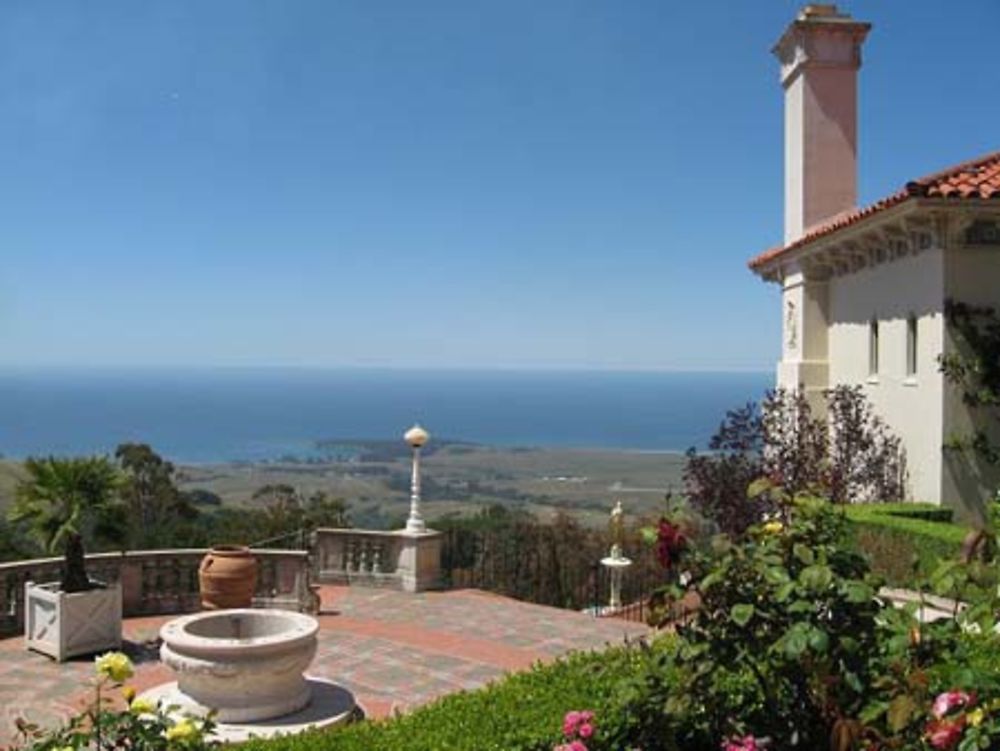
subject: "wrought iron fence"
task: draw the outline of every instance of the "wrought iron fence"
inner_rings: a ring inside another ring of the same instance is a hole
[[[590,612],[596,616],[622,618],[635,621],[646,621],[648,596],[663,582],[663,574],[652,551],[640,543],[637,533],[632,535],[626,553],[633,563],[622,573],[620,594],[621,607],[610,608],[610,570],[599,562],[607,553],[605,534],[574,525],[525,523],[499,529],[471,529],[459,527],[446,530],[442,552],[442,584],[449,588],[476,588],[539,604]]]

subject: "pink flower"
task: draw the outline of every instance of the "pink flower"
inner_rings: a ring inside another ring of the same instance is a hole
[[[562,728],[563,730],[563,734],[568,737],[575,734],[578,726],[582,720],[581,714],[576,711],[570,711],[565,715]]]
[[[582,722],[577,730],[578,734],[581,738],[586,739],[590,738],[593,734],[594,730],[593,725],[587,722]]]
[[[927,726],[926,732],[931,746],[936,749],[948,750],[954,748],[961,738],[964,728],[964,717],[960,717],[952,721],[938,720],[931,723]]]
[[[748,735],[741,738],[733,738],[723,741],[721,747],[723,751],[762,751],[762,746],[758,744],[756,738],[752,735]]]
[[[940,719],[956,708],[970,706],[975,703],[975,697],[967,692],[961,691],[947,691],[938,695],[933,703],[932,712],[935,718]]]
[[[578,740],[573,740],[569,745],[569,751],[588,751],[587,747],[582,741]]]

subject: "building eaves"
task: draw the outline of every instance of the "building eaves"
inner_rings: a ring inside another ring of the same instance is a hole
[[[748,264],[751,270],[759,274],[772,262],[821,238],[832,234],[909,200],[919,198],[941,198],[953,200],[972,199],[1000,199],[1000,150],[957,165],[907,183],[902,189],[868,206],[843,212],[810,229],[800,238],[790,244],[769,249],[750,260]]]

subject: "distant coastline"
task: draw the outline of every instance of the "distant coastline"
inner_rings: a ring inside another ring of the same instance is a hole
[[[193,465],[273,462],[282,458],[305,462],[323,458],[317,447],[326,441],[392,444],[413,421],[425,424],[436,441],[449,439],[484,447],[669,454],[682,452],[691,446],[703,448],[727,410],[759,398],[772,383],[771,373],[739,372],[396,370],[362,369],[275,369],[147,370],[0,370],[0,454],[12,460],[38,454],[105,453],[124,441],[145,441],[176,463]]]

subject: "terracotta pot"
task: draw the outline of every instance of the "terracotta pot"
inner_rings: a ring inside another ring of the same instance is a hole
[[[211,549],[202,560],[199,569],[199,580],[202,608],[209,610],[236,608],[250,608],[256,587],[258,571],[257,559],[248,548],[240,546],[219,546]]]

